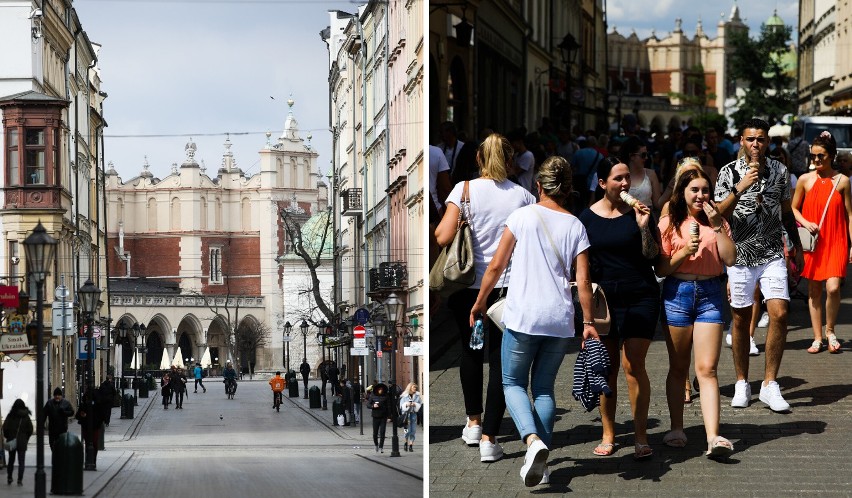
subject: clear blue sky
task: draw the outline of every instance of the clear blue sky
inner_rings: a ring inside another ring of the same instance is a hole
[[[319,153],[318,165],[324,174],[329,170],[331,138],[328,128],[328,54],[319,34],[328,24],[328,10],[357,11],[357,3],[298,0],[76,0],[73,5],[90,40],[102,45],[99,57],[103,91],[108,93],[103,114],[109,125],[105,132],[105,157],[112,162],[124,181],[139,175],[146,155],[152,172],[162,179],[171,172],[171,164],[185,161],[184,147],[191,134],[198,148],[195,159],[204,160],[208,174],[214,177],[221,163],[226,131],[231,133],[232,150],[239,166],[250,175],[258,171],[258,152],[266,143],[265,131],[271,131],[273,143],[282,131],[287,112],[286,102],[291,92],[296,103],[293,109],[304,138],[310,130],[314,147]]]

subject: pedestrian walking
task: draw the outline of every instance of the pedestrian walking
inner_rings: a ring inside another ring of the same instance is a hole
[[[390,414],[388,392],[387,385],[380,383],[374,386],[367,400],[367,404],[371,408],[373,424],[373,439],[376,451],[383,453],[383,446],[385,438],[387,421]]]
[[[61,388],[58,387],[54,389],[53,397],[45,403],[43,414],[43,419],[42,423],[47,422],[48,426],[48,440],[51,450],[58,436],[67,432],[69,418],[74,417],[74,410],[70,402],[65,399]]]
[[[360,423],[361,419],[362,405],[364,398],[365,393],[363,388],[357,379],[351,382],[351,388],[353,404],[353,419],[356,424]]]
[[[321,391],[324,397],[325,396],[326,390],[326,386],[329,380],[328,373],[329,365],[327,360],[320,365],[320,372],[322,384],[322,389]]]
[[[654,170],[646,168],[648,156],[647,146],[637,137],[630,137],[623,143],[619,154],[621,163],[628,165],[630,170],[630,194],[648,207],[658,210],[662,207],[660,182]]]
[[[770,319],[766,337],[765,371],[759,398],[775,412],[789,411],[790,406],[784,399],[776,381],[786,342],[789,295],[783,236],[784,230],[793,246],[792,255],[796,268],[803,268],[802,248],[791,204],[790,175],[782,163],[765,157],[769,142],[767,122],[754,117],[743,124],[739,158],[721,169],[715,190],[715,200],[718,210],[730,223],[736,248],[736,263],[728,269],[733,319],[732,332],[732,353],[737,380],[731,406],[737,408],[748,407],[751,397],[751,388],[748,382],[749,364],[749,324],[752,318],[755,285],[759,282]]]
[[[477,297],[485,271],[496,251],[508,216],[517,209],[535,202],[533,195],[525,189],[507,179],[508,167],[512,160],[513,150],[506,138],[495,133],[488,136],[480,146],[477,155],[481,178],[456,185],[448,197],[445,215],[435,232],[437,242],[442,246],[450,245],[457,232],[460,212],[469,223],[473,234],[473,252],[476,277],[472,285],[449,296],[447,303],[462,337],[462,355],[459,373],[467,418],[461,438],[469,446],[479,446],[481,462],[495,462],[504,455],[497,439],[505,408],[501,371],[500,354],[502,331],[485,319],[488,330],[486,340],[487,348],[475,349],[468,347],[472,332],[469,322],[470,310]],[[486,307],[491,305],[507,287],[508,271],[495,284],[486,301]],[[489,371],[483,411],[483,371],[487,353]]]
[[[334,396],[339,394],[339,382],[338,378],[340,374],[340,370],[334,361],[329,360],[329,364],[327,373],[331,387],[331,395]]]
[[[194,392],[197,393],[199,385],[203,388],[203,393],[206,393],[206,388],[203,384],[204,371],[200,364],[201,363],[196,363],[196,364],[193,370],[194,380],[195,385],[194,386]]]
[[[96,466],[99,444],[102,432],[101,430],[103,422],[102,414],[102,410],[99,406],[97,389],[88,388],[84,393],[75,417],[80,425],[81,435],[87,452],[91,444],[91,449],[92,453],[91,460]]]
[[[8,452],[7,467],[7,484],[11,485],[13,481],[13,473],[17,457],[18,465],[17,485],[22,487],[25,470],[25,456],[29,439],[33,433],[33,425],[30,418],[31,412],[22,399],[16,399],[2,426],[3,435]]]
[[[416,438],[417,420],[417,414],[422,405],[422,400],[415,383],[409,383],[406,387],[399,401],[401,415],[405,420],[404,426],[405,432],[405,438],[404,451],[414,452],[413,447]]]
[[[715,458],[728,456],[733,450],[732,442],[719,435],[720,403],[717,369],[721,350],[724,322],[723,313],[725,290],[721,278],[725,265],[735,264],[736,251],[730,236],[730,228],[710,202],[710,179],[703,171],[692,169],[680,175],[674,189],[670,204],[670,214],[660,219],[659,228],[662,237],[661,252],[656,269],[657,275],[666,277],[663,287],[664,317],[667,347],[669,355],[669,370],[666,380],[666,393],[670,416],[671,429],[662,439],[667,446],[682,448],[687,444],[683,418],[684,405],[683,386],[689,384],[689,368],[693,349],[708,450],[707,455]]]
[[[102,412],[102,417],[105,425],[110,426],[111,414],[115,397],[117,392],[115,388],[113,377],[111,374],[108,374],[102,383],[99,388],[100,397]]]
[[[303,380],[304,394],[304,398],[307,399],[308,397],[308,378],[310,374],[311,368],[306,359],[307,358],[303,358],[303,361],[300,366],[300,372],[302,376]]]
[[[172,373],[167,372],[162,375],[161,381],[161,391],[162,401],[164,409],[168,409],[168,405],[170,404],[171,392],[170,382]]]
[[[605,292],[611,315],[610,332],[601,339],[609,356],[611,367],[607,382],[614,394],[600,397],[600,411],[603,430],[602,440],[592,452],[599,456],[611,456],[615,450],[615,412],[617,404],[617,385],[619,369],[623,364],[633,416],[634,436],[634,459],[649,458],[654,454],[647,437],[647,422],[650,399],[650,383],[645,366],[646,356],[656,329],[660,308],[659,288],[652,266],[659,253],[659,234],[655,223],[651,223],[650,207],[640,202],[631,207],[623,200],[621,194],[627,192],[631,185],[630,168],[616,157],[609,157],[599,163],[597,170],[598,184],[604,195],[579,217],[586,229],[590,245],[589,254],[592,281],[598,283]]]
[[[814,170],[804,174],[798,180],[792,202],[793,212],[799,224],[817,237],[815,249],[804,253],[804,266],[800,274],[808,280],[808,302],[814,339],[808,353],[819,353],[823,347],[823,313],[825,316],[825,335],[829,353],[839,353],[841,345],[834,332],[840,303],[840,288],[846,276],[848,263],[852,262],[852,252],[849,247],[848,237],[852,235],[852,200],[849,177],[831,168],[837,153],[836,141],[828,131],[823,131],[811,144],[809,158]],[[822,296],[824,291],[826,296],[824,305]]]
[[[549,483],[547,459],[551,445],[556,405],[554,389],[555,379],[573,333],[573,328],[574,310],[569,283],[571,266],[575,267],[584,317],[584,338],[598,338],[591,320],[593,313],[591,281],[589,277],[587,251],[589,244],[583,224],[566,209],[571,191],[571,168],[567,161],[559,156],[552,156],[542,164],[535,183],[540,201],[536,204],[518,209],[508,217],[499,246],[486,271],[477,297],[468,317],[470,327],[487,309],[487,298],[512,258],[514,268],[504,307],[503,322],[506,327],[502,337],[502,381],[507,407],[527,449],[520,475],[526,487]],[[528,386],[531,390],[533,403],[531,407]]]
[[[170,390],[174,395],[175,403],[175,409],[182,409],[185,393],[186,395],[186,385],[188,381],[182,369],[176,369],[170,376],[169,384]]]
[[[352,400],[351,389],[347,386],[347,382],[345,378],[340,378],[338,386],[338,396],[340,399],[343,412],[344,421],[343,425],[348,426],[353,417],[351,417],[352,407]]]

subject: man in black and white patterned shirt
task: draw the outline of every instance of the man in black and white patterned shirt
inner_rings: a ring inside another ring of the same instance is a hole
[[[739,408],[747,407],[752,396],[748,382],[749,360],[749,331],[755,287],[759,283],[770,318],[766,342],[765,376],[761,386],[759,399],[778,412],[789,411],[790,406],[783,398],[776,380],[786,342],[789,298],[783,236],[785,230],[794,247],[793,256],[797,269],[803,266],[803,256],[791,205],[791,196],[788,169],[781,163],[766,157],[769,141],[769,124],[763,120],[754,118],[743,124],[739,158],[723,167],[719,172],[714,195],[718,211],[729,220],[736,249],[736,264],[728,269],[733,320],[732,333],[732,351],[737,380],[731,406]]]

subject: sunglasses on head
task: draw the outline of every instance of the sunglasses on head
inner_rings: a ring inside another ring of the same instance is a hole
[[[812,160],[818,159],[820,162],[828,157],[828,155],[823,153],[818,153],[820,154],[808,154],[809,160],[814,161]]]

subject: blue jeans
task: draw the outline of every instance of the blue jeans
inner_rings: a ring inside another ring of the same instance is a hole
[[[405,436],[406,441],[414,442],[415,440],[417,424],[417,412],[411,412],[407,414],[408,422],[405,427],[406,431]]]
[[[695,281],[687,281],[672,277],[667,277],[664,282],[662,291],[665,313],[665,320],[668,325],[678,327],[688,327],[698,322],[724,324],[722,312],[725,300],[724,293],[724,286],[719,278]]]
[[[555,402],[554,389],[555,379],[568,347],[570,338],[531,335],[506,329],[503,335],[501,354],[503,389],[507,407],[521,436],[521,441],[526,442],[527,435],[536,434],[547,446],[551,443],[555,414]],[[527,388],[530,383],[534,406],[530,405]]]

